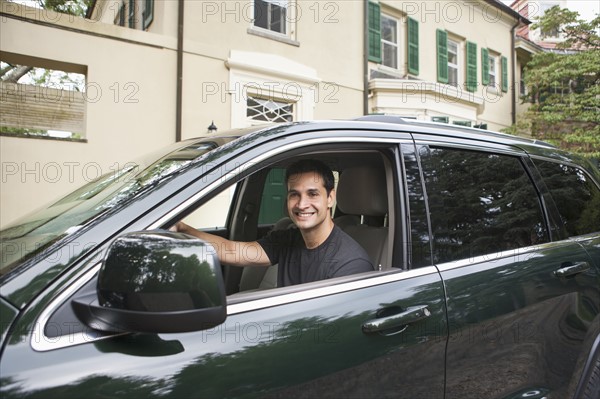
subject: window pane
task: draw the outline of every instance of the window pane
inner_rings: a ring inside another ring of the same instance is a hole
[[[275,4],[271,4],[271,21],[270,30],[281,33],[286,34],[286,20],[285,22],[286,14],[286,8]]]
[[[515,157],[461,150],[423,147],[419,152],[421,158],[430,210],[434,247],[434,262],[445,262],[477,256],[546,242],[548,235],[537,194],[519,159]]]
[[[449,40],[448,41],[448,60],[449,64],[458,64],[458,46],[456,42]]]
[[[533,160],[540,172],[565,225],[569,237],[600,231],[600,190],[581,169],[557,163]]]
[[[383,55],[382,56],[382,64],[392,68],[397,69],[398,65],[398,54],[397,31],[397,21],[394,19],[381,14],[381,39]]]
[[[393,43],[397,43],[397,25],[395,20],[383,15],[381,17],[381,30],[382,40],[388,41]]]
[[[268,3],[264,1],[260,0],[256,0],[254,3],[254,25],[262,28],[269,29],[268,18]]]
[[[397,47],[391,45],[384,42],[383,47],[383,62],[382,60],[383,65],[388,66],[388,67],[397,69],[398,64],[397,59]]]

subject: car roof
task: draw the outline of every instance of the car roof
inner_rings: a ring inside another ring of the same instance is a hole
[[[557,151],[564,152],[551,144],[543,141],[488,130],[436,122],[425,121],[392,115],[368,115],[349,120],[328,120],[293,122],[281,124],[270,124],[240,129],[229,130],[213,134],[207,134],[201,137],[205,140],[207,137],[229,139],[255,134],[260,135],[265,132],[274,137],[281,136],[309,131],[346,129],[350,130],[397,131],[427,135],[453,137],[499,143],[516,146],[525,149],[535,149],[534,153],[549,151],[555,156]],[[276,128],[277,132],[272,131]]]

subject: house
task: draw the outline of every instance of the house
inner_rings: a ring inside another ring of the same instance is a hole
[[[48,135],[1,133],[2,182],[0,228],[35,207],[64,194],[76,186],[123,167],[128,161],[171,142],[203,134],[215,128],[222,130],[266,123],[318,119],[350,118],[369,113],[390,113],[413,118],[500,130],[514,123],[519,90],[515,83],[515,31],[530,21],[498,0],[447,1],[354,1],[256,0],[223,1],[95,0],[84,19],[0,0],[0,59],[6,63],[35,66],[84,76],[83,89],[66,90],[20,83],[7,85],[2,93],[3,107],[17,110],[10,120],[3,114],[1,126],[31,127],[31,117],[20,111],[40,105],[50,117],[34,126]],[[51,132],[74,129],[75,133],[62,138]]]

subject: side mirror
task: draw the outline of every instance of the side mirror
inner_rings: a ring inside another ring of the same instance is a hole
[[[196,331],[210,328],[224,322],[226,318],[226,299],[220,264],[212,246],[197,238],[181,233],[160,230],[129,233],[118,238],[111,244],[98,276],[97,293],[72,300],[72,306],[78,318],[96,330],[116,332],[168,333]]]

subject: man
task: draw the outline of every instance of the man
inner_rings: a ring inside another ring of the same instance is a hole
[[[335,201],[334,177],[332,172],[324,163],[314,160],[300,160],[290,166],[286,172],[287,196],[287,208],[289,216],[297,228],[273,231],[265,237],[253,242],[237,242],[196,230],[180,221],[175,228],[179,232],[190,234],[209,242],[215,247],[218,257],[222,263],[239,266],[267,266],[278,264],[278,287],[280,287],[375,270],[365,250],[349,236],[333,223],[331,209]]]

